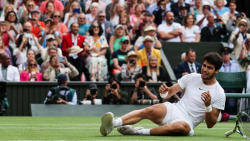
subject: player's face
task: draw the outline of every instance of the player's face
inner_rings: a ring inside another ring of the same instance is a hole
[[[220,70],[215,70],[215,66],[207,61],[205,60],[203,63],[201,70],[201,76],[203,80],[209,80],[215,77],[215,76],[218,72]]]

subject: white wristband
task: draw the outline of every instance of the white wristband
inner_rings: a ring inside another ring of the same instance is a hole
[[[208,112],[208,113],[212,111],[212,106],[211,105],[207,107],[206,108],[206,112]]]
[[[165,94],[160,93],[161,98],[163,98],[167,97],[168,93],[167,91]]]

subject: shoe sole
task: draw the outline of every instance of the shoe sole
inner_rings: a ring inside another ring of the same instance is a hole
[[[109,127],[114,123],[112,123],[114,115],[113,117],[113,113],[109,112],[107,113],[101,118],[102,124],[100,128],[100,133],[104,136],[106,136],[110,133],[107,133],[107,128],[105,127]]]

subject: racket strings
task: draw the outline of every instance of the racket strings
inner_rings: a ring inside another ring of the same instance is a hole
[[[240,114],[239,117],[238,121],[239,125],[241,131],[245,136],[250,137],[250,117],[246,114]]]

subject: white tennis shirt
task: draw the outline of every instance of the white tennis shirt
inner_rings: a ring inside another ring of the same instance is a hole
[[[193,73],[192,73],[182,77],[182,78],[178,80],[178,83],[182,89],[186,89],[184,95],[181,100],[177,103],[175,105],[179,108],[180,108],[182,112],[184,112],[188,114],[193,125],[193,128],[197,126],[198,124],[204,120],[205,116],[205,109],[206,107],[204,103],[201,99],[201,94],[204,92],[210,91],[209,92],[211,96],[211,106],[217,109],[224,110],[225,104],[225,99],[226,97],[223,89],[217,81],[214,85],[209,86],[204,84],[201,77],[201,74]]]

